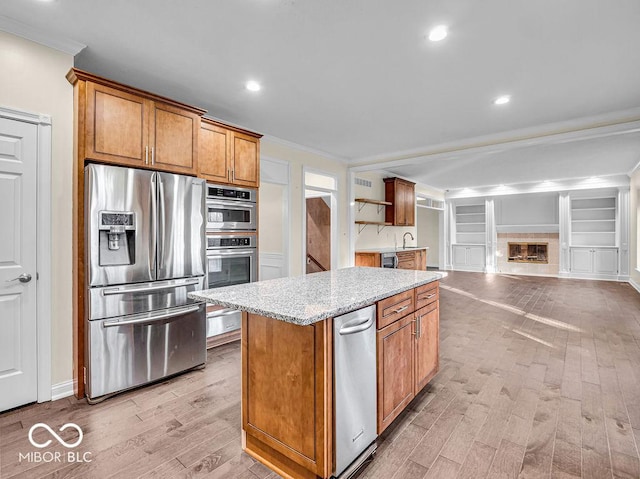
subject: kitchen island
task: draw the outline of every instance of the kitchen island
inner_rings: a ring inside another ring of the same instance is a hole
[[[438,281],[443,275],[432,272],[355,267],[307,275],[252,283],[191,293],[192,298],[243,311],[242,330],[242,403],[243,449],[284,477],[305,478],[327,478],[334,474],[336,465],[335,437],[334,344],[333,318],[372,305],[376,305],[376,364],[371,364],[377,374],[377,434],[381,433],[438,371]]]

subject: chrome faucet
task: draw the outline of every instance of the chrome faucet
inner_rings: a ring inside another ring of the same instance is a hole
[[[407,248],[406,247],[406,236],[408,235],[410,236],[412,241],[415,240],[415,239],[411,232],[405,232],[403,236],[403,249]]]

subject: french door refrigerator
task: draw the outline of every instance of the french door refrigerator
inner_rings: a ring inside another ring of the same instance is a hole
[[[86,394],[91,399],[161,379],[205,363],[206,357],[206,320],[205,305],[189,299],[187,293],[205,288],[205,181],[197,178],[160,172],[94,164],[85,167],[85,222],[87,309],[85,316],[86,342]]]

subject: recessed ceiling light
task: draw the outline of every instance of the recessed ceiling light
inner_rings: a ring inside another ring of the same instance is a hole
[[[430,41],[437,42],[442,40],[447,37],[448,33],[448,27],[445,25],[439,25],[430,30],[428,37]]]
[[[493,103],[496,105],[503,105],[509,103],[511,98],[510,95],[503,95],[496,98]]]
[[[261,85],[257,82],[252,80],[247,82],[246,82],[245,86],[247,90],[254,92],[261,90]]]

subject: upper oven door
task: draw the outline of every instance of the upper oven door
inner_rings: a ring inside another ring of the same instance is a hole
[[[236,249],[209,251],[207,257],[207,272],[208,288],[215,288],[252,282],[257,280],[257,256],[256,249]]]
[[[235,202],[237,201],[230,202],[215,200],[207,200],[206,206],[207,222],[207,231],[244,230],[256,230],[257,226],[256,215],[256,203]]]

